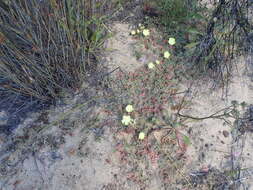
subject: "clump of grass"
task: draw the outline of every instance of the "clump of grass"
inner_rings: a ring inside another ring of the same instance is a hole
[[[45,101],[52,100],[61,97],[67,92],[74,92],[78,90],[83,82],[87,80],[87,75],[90,69],[95,67],[95,54],[103,42],[105,32],[102,26],[102,20],[97,18],[91,17],[85,10],[86,3],[80,0],[66,1],[58,1],[54,0],[46,1],[39,1],[35,0],[25,1],[7,1],[0,3],[0,76],[0,85],[3,91],[25,96],[32,97]]]

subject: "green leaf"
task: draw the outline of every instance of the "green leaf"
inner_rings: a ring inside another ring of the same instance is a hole
[[[240,104],[242,108],[245,108],[247,105],[248,104],[244,101]]]
[[[191,16],[195,19],[202,20],[205,18],[200,14],[196,13]]]
[[[98,30],[94,32],[91,39],[93,42],[98,42],[102,37],[102,32]]]
[[[191,142],[189,137],[185,135],[184,134],[183,140],[186,145],[191,145]]]
[[[193,42],[188,44],[184,47],[186,48],[190,48],[188,49],[196,47],[199,43],[200,42]]]
[[[188,31],[188,33],[195,34],[201,34],[202,35],[201,31],[200,33],[196,28],[189,28]]]

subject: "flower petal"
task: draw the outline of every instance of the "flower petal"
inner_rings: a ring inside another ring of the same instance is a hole
[[[175,38],[171,38],[173,37],[169,38],[168,42],[170,45],[174,45],[176,42]]]
[[[134,31],[133,29],[131,32],[131,35],[135,35],[136,33],[135,29]]]
[[[141,140],[143,140],[145,137],[145,133],[144,132],[140,132],[139,135],[138,139],[139,138]]]
[[[168,59],[169,58],[171,54],[167,51],[165,51],[164,54],[164,58]]]
[[[129,113],[133,111],[134,110],[132,105],[127,105],[126,107],[126,111]]]
[[[149,30],[148,29],[144,29],[143,32],[144,37],[145,36],[149,36],[150,34]]]
[[[149,70],[150,69],[153,69],[155,66],[151,61],[148,65]]]
[[[124,125],[128,125],[134,120],[130,117],[132,116],[124,115],[121,121],[123,125],[124,123]]]

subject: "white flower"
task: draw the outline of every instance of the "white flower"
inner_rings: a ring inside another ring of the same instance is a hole
[[[140,30],[138,29],[136,31],[138,35],[140,32]]]
[[[158,60],[154,61],[157,63],[155,64],[160,64],[160,61]]]
[[[168,42],[170,45],[174,45],[176,42],[175,38],[169,38]]]
[[[168,59],[169,58],[171,54],[167,51],[165,51],[164,54],[164,58]]]
[[[134,31],[133,29],[131,32],[131,35],[135,35],[136,33],[135,29]]]
[[[149,36],[150,35],[150,31],[148,29],[144,29],[143,32],[144,37],[145,36]]]
[[[144,132],[140,132],[139,135],[139,139],[142,140],[145,138],[145,133]]]
[[[129,113],[133,111],[134,110],[132,105],[127,105],[126,107],[126,111]]]
[[[149,70],[150,69],[153,69],[155,66],[151,61],[148,65]]]
[[[132,116],[124,115],[121,121],[123,123],[121,124],[127,125],[131,124],[133,121],[134,120],[130,117]]]

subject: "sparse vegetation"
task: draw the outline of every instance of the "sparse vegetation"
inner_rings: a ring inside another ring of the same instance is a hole
[[[77,133],[94,132],[96,143],[103,142],[104,129],[105,125],[110,132],[110,138],[115,142],[114,151],[118,156],[119,169],[124,179],[138,185],[139,189],[148,189],[153,179],[159,181],[159,189],[237,189],[240,185],[240,174],[243,170],[235,160],[239,157],[234,150],[234,146],[240,137],[247,131],[252,131],[246,125],[249,120],[242,114],[248,105],[244,102],[232,101],[230,105],[213,113],[204,113],[201,117],[184,111],[193,105],[190,99],[192,83],[186,89],[180,86],[183,77],[179,74],[200,76],[200,72],[205,75],[211,71],[222,80],[227,79],[233,63],[227,62],[241,52],[245,52],[244,45],[246,39],[251,39],[252,26],[245,14],[250,2],[231,0],[219,0],[210,11],[197,0],[159,0],[157,1],[145,1],[141,4],[144,14],[149,15],[142,22],[131,27],[127,36],[139,43],[132,49],[132,54],[139,61],[145,61],[144,65],[131,72],[119,67],[106,74],[103,80],[96,81],[94,86],[88,84],[83,95],[89,100],[83,101],[84,97],[78,97],[76,101],[59,112],[55,120],[50,122],[48,118],[49,112],[38,120],[47,120],[39,124],[32,125],[24,129],[24,134],[15,137],[22,140],[13,143],[13,147],[19,150],[18,164],[26,159],[22,152],[33,155],[38,169],[35,155],[44,145],[49,145],[51,149],[59,149],[65,141],[63,134],[74,138],[73,130],[81,128]],[[105,23],[111,16],[106,15],[104,8],[122,8],[130,0],[115,0],[111,2],[86,0],[59,1],[55,0],[45,1],[12,1],[6,0],[0,2],[0,83],[1,91],[50,102],[60,99],[70,93],[80,92],[83,84],[91,81],[92,76],[102,72],[97,63],[109,30]],[[232,131],[220,131],[226,139],[231,134],[231,152],[226,153],[226,158],[232,163],[230,168],[223,171],[207,166],[197,171],[189,173],[190,159],[186,153],[189,147],[193,144],[188,123],[210,119],[219,120]],[[77,147],[72,147],[65,153],[69,156],[77,155],[80,159],[87,158],[90,150],[88,146],[87,151],[82,149],[89,140],[81,135],[82,139]],[[16,170],[9,166],[13,161],[8,155],[1,164],[0,171],[1,177]],[[59,128],[60,137],[55,138],[54,134],[43,135],[51,127]],[[109,157],[99,163],[111,164],[113,161]],[[151,54],[148,58],[143,59],[144,50]],[[100,107],[93,112],[92,107]],[[125,40],[126,36],[119,36]],[[119,184],[121,179],[117,178]]]

